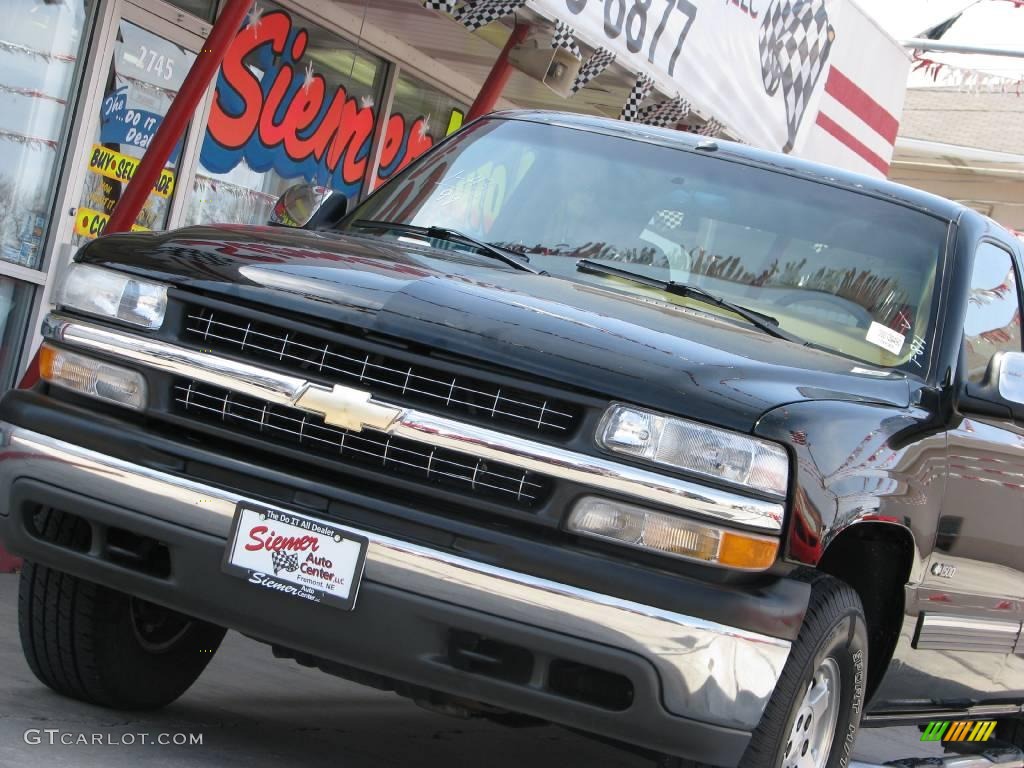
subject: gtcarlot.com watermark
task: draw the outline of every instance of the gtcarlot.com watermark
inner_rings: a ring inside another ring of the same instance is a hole
[[[27,729],[22,736],[27,745],[80,746],[92,745],[99,746],[123,746],[146,745],[177,746],[201,746],[203,742],[203,733],[166,732],[156,733],[145,732],[109,733],[69,731],[58,729]]]

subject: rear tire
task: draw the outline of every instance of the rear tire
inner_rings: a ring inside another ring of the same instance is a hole
[[[22,650],[33,674],[43,683],[60,694],[99,706],[128,710],[155,709],[167,705],[184,693],[203,671],[223,639],[226,630],[40,564],[25,562],[20,576],[18,616]],[[82,519],[47,509],[37,516],[38,529],[46,540],[73,547],[88,541],[88,527]]]
[[[739,764],[743,768],[845,768],[850,762],[863,708],[868,656],[868,635],[863,609],[857,593],[844,582],[820,573],[807,573],[800,576],[811,584],[811,595],[804,621],[774,692]],[[668,768],[712,768],[703,764],[668,759],[659,764]]]

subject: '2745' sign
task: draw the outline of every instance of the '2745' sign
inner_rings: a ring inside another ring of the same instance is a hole
[[[303,58],[310,40],[307,30],[295,26],[290,15],[282,10],[264,14],[258,21],[243,28],[229,48],[222,67],[201,156],[202,165],[216,173],[226,173],[243,161],[258,173],[273,170],[285,178],[303,177],[351,195],[357,193],[364,179],[376,118],[372,106],[364,105],[339,85],[332,92],[321,74],[307,75]],[[425,118],[417,118],[407,128],[404,116],[394,113],[387,123],[381,153],[380,178],[387,178],[431,147],[433,140],[425,130]]]

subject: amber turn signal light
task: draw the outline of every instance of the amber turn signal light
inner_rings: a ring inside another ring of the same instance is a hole
[[[146,406],[147,387],[144,377],[138,372],[43,343],[39,352],[40,377],[51,384],[65,388],[90,397],[137,410],[143,410]]]
[[[754,570],[761,570],[766,569],[774,563],[778,553],[779,545],[778,539],[754,536],[747,534],[729,531],[724,531],[722,535],[718,558],[719,564],[726,566]]]
[[[764,570],[774,563],[779,547],[778,539],[726,529],[703,521],[653,510],[631,504],[588,495],[577,503],[567,521],[567,529],[574,533],[656,553],[743,570]]]

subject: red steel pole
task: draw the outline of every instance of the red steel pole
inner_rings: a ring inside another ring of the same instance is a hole
[[[117,203],[103,233],[121,232],[130,230],[148,198],[174,148],[183,135],[187,126],[221,64],[228,48],[241,27],[252,5],[251,0],[227,0],[204,45],[185,78],[182,87],[173,100],[135,172]]]
[[[104,233],[128,231],[137,218],[173,149],[183,135],[209,84],[215,76],[233,39],[241,27],[251,6],[251,0],[227,0],[224,8],[214,24],[204,46],[187,74],[182,87],[173,100],[164,119],[158,128],[137,169],[114,208]],[[38,352],[36,352],[17,388],[30,388],[39,380]],[[9,553],[0,544],[0,573],[13,572],[20,567],[21,559]]]
[[[489,113],[493,110],[505,87],[513,68],[509,60],[509,54],[514,47],[525,41],[531,27],[530,23],[517,23],[481,88],[466,117],[467,122]]]

